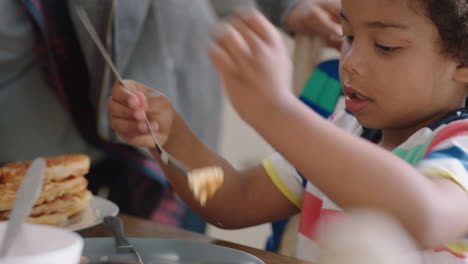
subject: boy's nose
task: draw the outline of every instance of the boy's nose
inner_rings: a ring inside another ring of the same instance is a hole
[[[341,63],[343,70],[347,72],[349,74],[356,75],[361,77],[365,76],[367,69],[366,71],[364,60],[365,62],[365,55],[361,52],[357,46],[355,46],[351,45],[347,47],[343,47],[341,57]]]

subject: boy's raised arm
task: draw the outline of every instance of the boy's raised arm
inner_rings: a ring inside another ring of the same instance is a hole
[[[154,157],[159,160],[167,178],[179,196],[193,209],[209,222],[215,225],[226,228],[240,228],[281,219],[293,214],[299,209],[287,199],[283,195],[273,183],[261,165],[242,171],[238,171],[219,155],[211,150],[197,138],[187,124],[175,110],[169,100],[163,95],[143,85],[133,81],[126,81],[126,86],[133,91],[127,91],[119,84],[114,85],[108,105],[110,125],[128,144],[147,147],[151,150]],[[188,187],[187,176],[170,167],[166,166],[161,162],[159,154],[154,147],[154,143],[144,120],[146,114],[158,139],[163,146],[165,150],[192,169],[210,166],[220,166],[224,172],[224,183],[216,193],[207,201],[206,206],[202,206]]]

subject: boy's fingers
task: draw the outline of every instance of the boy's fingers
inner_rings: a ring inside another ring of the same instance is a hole
[[[235,19],[232,24],[242,37],[249,48],[251,55],[254,55],[258,49],[263,43],[259,36],[241,19]]]
[[[133,92],[129,91],[125,88],[119,83],[116,83],[112,88],[111,94],[113,99],[114,100],[118,102],[122,105],[127,106],[133,108],[137,107],[139,105],[139,101],[137,97]]]
[[[343,38],[342,38],[338,36],[332,35],[327,38],[327,46],[330,47],[337,49],[339,51],[340,51],[343,43]]]
[[[328,12],[332,20],[336,22],[336,23],[340,23],[340,16],[341,4],[339,0],[334,0],[336,1],[328,1],[324,3],[322,5],[325,11],[326,10]]]
[[[127,139],[137,135],[141,133],[139,127],[141,122],[132,121],[125,119],[123,119],[113,116],[109,119],[109,123],[112,128],[117,131],[122,138]]]
[[[137,91],[141,91],[143,88],[145,86],[135,81],[128,79],[125,80],[123,80],[123,82],[121,84],[123,88],[131,92],[132,93],[136,93]]]
[[[116,117],[121,119],[134,120],[144,120],[145,114],[144,109],[136,110],[128,107],[121,104],[117,101],[115,100],[111,97],[109,100],[108,105],[108,111],[110,116]]]
[[[112,116],[109,120],[110,126],[116,131],[117,131],[122,138],[126,139],[142,135],[142,134],[146,135],[149,131],[145,121],[133,121]],[[151,125],[153,130],[156,131],[160,128],[156,122],[152,122]]]
[[[119,136],[129,144],[138,146],[149,147],[154,147],[154,143],[151,139],[150,134],[146,133],[145,134],[141,134],[141,133],[136,135],[134,134],[123,134],[119,133]]]
[[[216,41],[220,48],[221,48],[228,54],[232,61],[236,64],[240,64],[244,56],[251,53],[249,47],[245,41],[240,33],[236,30],[232,24],[227,23],[223,23],[223,25],[218,29],[217,34]]]
[[[143,93],[139,91],[140,92],[136,92],[136,95],[138,99],[141,106],[145,109],[146,109],[148,105],[148,101],[146,97]]]
[[[212,62],[220,73],[225,73],[230,72],[235,68],[235,64],[234,63],[229,55],[225,50],[215,43],[211,43],[209,50],[209,55]]]
[[[279,34],[277,30],[267,19],[261,12],[256,9],[249,9],[239,13],[239,18],[253,31],[263,40],[268,43],[272,43],[276,41],[277,35]]]
[[[143,135],[137,136],[131,139],[131,141],[126,141],[133,145],[146,147],[153,148],[155,147],[155,145],[150,136],[148,135],[150,134],[147,134]]]

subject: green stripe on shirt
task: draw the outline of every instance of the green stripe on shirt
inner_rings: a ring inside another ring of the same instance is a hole
[[[415,146],[410,149],[407,149],[397,148],[392,151],[392,153],[398,156],[409,163],[410,164],[414,166],[421,160],[422,160],[426,151],[428,147],[432,141],[433,137],[430,137],[424,144]]]
[[[313,73],[306,84],[301,96],[325,110],[329,112],[333,112],[338,98],[341,94],[341,86],[340,82],[332,78],[325,73],[318,69],[313,72]]]

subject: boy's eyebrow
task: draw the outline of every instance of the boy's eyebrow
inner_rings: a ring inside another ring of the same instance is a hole
[[[368,27],[379,28],[390,28],[403,29],[407,29],[408,27],[408,26],[400,24],[389,23],[380,21],[377,21],[373,22],[367,22],[366,25],[370,26]]]
[[[402,29],[406,29],[409,27],[401,24],[389,23],[381,21],[376,21],[374,22],[366,22],[366,25],[373,28],[391,28]],[[344,10],[340,10],[340,16],[344,21],[349,22],[348,18],[346,16],[343,11]]]
[[[348,22],[349,22],[347,17],[345,15],[342,9],[341,8],[339,14],[342,19]]]

